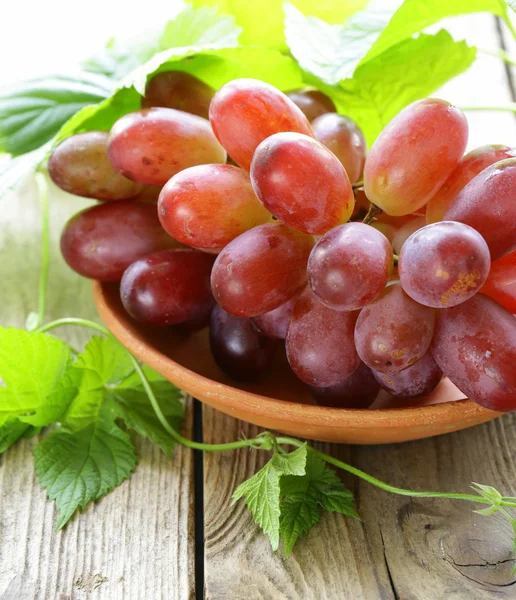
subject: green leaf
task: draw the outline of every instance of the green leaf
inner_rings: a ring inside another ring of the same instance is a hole
[[[136,464],[135,451],[128,435],[117,426],[111,416],[103,410],[95,422],[80,431],[73,431],[65,427],[59,428],[39,443],[34,452],[35,460],[35,469],[42,487],[47,489],[48,498],[55,501],[59,514],[57,529],[62,528],[78,507],[82,509],[92,500],[97,500],[129,477]]]
[[[263,0],[259,2],[251,2],[247,0],[193,0],[193,6],[203,6],[208,5],[218,8],[222,13],[234,15],[237,24],[244,30],[240,38],[241,45],[258,46],[282,50],[286,49],[284,26],[283,0]],[[352,14],[366,5],[367,0],[323,0],[315,3],[310,0],[296,0],[292,3],[301,11],[315,16],[330,23],[342,23]]]
[[[286,16],[285,30],[288,47],[303,69],[330,85],[336,84],[340,81],[351,78],[359,65],[363,65],[443,19],[467,13],[488,12],[501,16],[506,16],[506,10],[501,0],[410,0],[406,0],[397,10],[386,10],[368,9],[354,14],[345,24],[331,25],[313,16],[305,16],[291,4],[287,3],[285,7]],[[308,8],[308,15],[314,15],[313,11]]]
[[[41,146],[51,139],[65,122],[83,107],[97,102],[109,96],[113,90],[113,83],[103,76],[83,72],[74,75],[51,76],[28,81],[18,85],[0,95],[0,148],[14,156],[25,154]]]
[[[354,505],[353,495],[342,483],[333,470],[310,449],[309,449],[306,461],[306,473],[301,476],[286,476],[281,479],[281,495],[283,499],[280,504],[280,536],[283,541],[286,555],[290,555],[293,547],[298,539],[320,521],[322,509],[358,518]]]
[[[233,503],[243,497],[257,524],[269,537],[273,550],[277,550],[279,545],[280,517],[280,480],[283,475],[295,474],[300,475],[304,474],[304,461],[306,461],[307,449],[306,444],[290,453],[285,455],[275,454],[271,460],[259,471],[249,479],[238,486],[233,495]]]
[[[134,430],[140,435],[149,439],[160,447],[167,456],[171,457],[174,441],[162,426],[153,409],[146,392],[137,373],[133,373],[109,393],[114,413],[118,417],[123,419],[127,427]],[[181,402],[182,392],[148,367],[144,367],[144,371],[150,384],[162,411],[170,424],[176,431],[180,431],[182,427],[184,414],[184,408]]]
[[[60,340],[45,334],[29,332],[12,328],[0,328],[0,375],[5,385],[0,391],[0,426],[10,419],[14,417],[36,426],[45,426],[56,421],[66,407],[59,403],[48,404],[47,397],[53,393],[68,367],[70,359],[70,349]]]
[[[109,338],[93,337],[86,346],[84,352],[79,355],[77,362],[72,365],[67,375],[61,382],[56,394],[61,398],[66,398],[69,405],[65,415],[63,421],[70,429],[75,431],[85,428],[96,421],[109,387],[123,380],[132,371],[133,366],[128,353],[122,346]]]
[[[414,101],[428,96],[450,79],[466,70],[475,59],[476,51],[464,42],[455,42],[445,30],[433,35],[422,34],[418,38],[405,41],[358,68],[353,78],[342,82],[338,88],[321,85],[321,89],[329,94],[336,104],[339,112],[352,118],[360,125],[370,145],[377,136],[391,119],[403,108]]]
[[[13,444],[21,438],[26,436],[34,428],[28,424],[22,422],[15,418],[6,421],[0,428],[0,455],[4,452]]]

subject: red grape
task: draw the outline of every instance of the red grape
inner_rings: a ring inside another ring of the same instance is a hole
[[[289,229],[278,222],[258,226],[244,233],[228,244],[218,256],[213,268],[211,281],[213,292],[218,303],[227,311],[238,316],[245,316],[249,317],[261,315],[278,307],[289,300],[306,285],[306,266],[314,241],[312,237]]]
[[[318,90],[302,89],[288,92],[287,95],[301,110],[305,115],[309,121],[311,121],[323,114],[337,111],[333,101],[327,96]]]
[[[515,150],[506,146],[500,145],[485,145],[474,150],[465,155],[436,194],[428,203],[426,207],[426,217],[427,223],[431,223],[443,220],[447,210],[457,195],[472,179],[486,168],[494,163],[504,159],[516,156]]]
[[[220,249],[242,233],[258,225],[271,221],[271,215],[261,204],[254,194],[248,174],[241,169],[230,165],[201,165],[186,169],[177,174],[166,184],[161,193],[158,208],[159,218],[165,230],[178,240],[193,247],[207,249]]]
[[[395,216],[410,214],[422,207],[433,197],[457,165],[465,150],[468,136],[468,126],[464,114],[457,108],[442,100],[429,98],[415,102],[404,109],[389,123],[374,143],[366,160],[364,174],[365,191],[368,198],[388,214]]]
[[[499,411],[516,410],[516,318],[500,306],[493,300],[482,294],[478,294],[466,302],[444,311],[439,311],[432,346],[432,353],[439,367],[466,396],[488,408]]]
[[[167,326],[206,319],[215,303],[210,289],[210,273],[214,260],[212,256],[192,249],[177,248],[152,253],[132,263],[125,271],[121,281],[120,294],[124,307],[131,317],[140,322],[151,325]]]
[[[388,286],[379,298],[364,308],[359,315],[355,330],[355,342],[358,353],[363,362],[376,371],[384,373],[396,373],[416,363],[427,351],[431,342],[434,328],[435,316],[434,309],[418,304],[405,293],[399,284],[393,284]]]
[[[351,119],[333,112],[318,117],[312,124],[313,129],[316,139],[322,143],[336,155],[345,169],[351,183],[355,183],[361,178],[365,163],[367,146],[365,138],[362,132],[356,123]]]
[[[334,228],[324,235],[313,248],[308,263],[308,280],[312,290],[323,304],[336,310],[358,310],[379,296],[388,282],[393,265],[393,252],[388,240],[383,234],[368,225],[358,222],[352,222]]]
[[[400,253],[398,267],[400,282],[405,292],[420,304],[437,308],[446,308],[462,303],[478,292],[488,277],[491,262],[489,248],[481,235],[474,229],[461,223],[450,221],[443,221],[428,225],[417,231],[406,241]]]
[[[162,186],[174,175],[188,167],[201,164],[226,162],[226,153],[216,139],[207,120],[194,115],[168,108],[151,108],[130,113],[122,117],[113,125],[108,142],[108,156],[115,169],[130,179],[147,185]]]
[[[516,252],[512,252],[493,263],[488,277],[481,291],[495,300],[511,313],[516,314]]]
[[[90,131],[71,136],[58,145],[52,152],[48,164],[49,175],[55,184],[62,189],[75,195],[104,201],[129,199],[137,195],[141,189],[140,185],[118,173],[111,164],[108,158],[106,149],[109,133],[101,131]]]
[[[409,220],[401,226],[395,234],[392,240],[392,246],[395,253],[399,254],[404,244],[409,237],[414,233],[426,225],[426,217],[414,217]]]
[[[66,224],[61,237],[61,250],[65,260],[72,269],[86,277],[103,281],[119,281],[127,267],[136,260],[152,252],[166,248],[178,246],[178,242],[169,236],[160,225],[155,206],[132,201],[118,201],[94,206],[76,214]]]
[[[359,365],[360,361],[353,342],[353,333],[358,312],[333,311],[319,302],[308,287],[301,295],[295,305],[286,340],[287,355],[291,368],[300,379],[311,386],[326,387],[340,383],[352,375]]]
[[[209,113],[209,106],[215,92],[213,88],[188,73],[180,71],[169,71],[160,73],[151,78],[147,83],[144,96],[142,100],[142,108],[163,107],[180,110],[189,113],[208,119]]]
[[[292,316],[293,309],[298,298],[297,295],[290,300],[269,312],[252,318],[253,325],[266,337],[281,339],[285,339]]]
[[[445,214],[445,220],[459,221],[473,227],[484,237],[491,251],[491,259],[494,261],[516,249],[516,235],[515,231],[516,215],[516,200],[515,196],[516,182],[516,157],[497,162],[484,170],[467,184],[455,198]]]
[[[254,190],[259,199],[270,212],[289,227],[310,234],[321,235],[333,227],[348,220],[352,213],[354,205],[354,196],[349,180],[343,167],[335,155],[319,142],[307,136],[296,133],[279,133],[268,138],[259,145],[254,155],[251,167],[251,179]]]
[[[429,394],[438,386],[442,379],[443,374],[432,356],[431,352],[427,352],[421,359],[411,366],[398,373],[382,373],[373,371],[373,374],[376,378],[381,386],[394,396],[404,398],[410,398]]]
[[[361,362],[358,368],[345,380],[335,385],[327,387],[317,387],[311,386],[312,393],[320,405],[341,408],[364,409],[369,407],[375,400],[380,389],[380,385],[370,369],[365,364]]]
[[[254,327],[250,319],[236,316],[229,314],[221,307],[217,305],[212,311],[210,325],[210,345],[212,354],[220,369],[235,380],[247,381],[258,378],[272,365],[278,345],[277,341],[261,335]]]
[[[309,122],[301,110],[286,95],[267,83],[253,79],[236,79],[223,86],[215,95],[210,106],[210,120],[215,134],[233,160],[243,168],[249,170],[254,152],[260,143],[274,133],[292,131],[312,136],[313,132]]]

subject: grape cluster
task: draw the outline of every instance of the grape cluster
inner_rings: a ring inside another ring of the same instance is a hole
[[[122,116],[108,132],[88,132],[74,135],[55,148],[48,164],[52,181],[70,193],[103,201],[74,216],[64,228],[60,247],[68,264],[82,275],[102,281],[120,282],[121,301],[131,317],[141,323],[193,331],[209,325],[212,355],[222,370],[236,380],[258,379],[273,365],[277,351],[285,348],[290,368],[309,387],[321,405],[368,408],[382,387],[396,399],[430,395],[445,375],[467,396],[492,410],[516,410],[516,150],[505,146],[484,146],[464,155],[469,129],[463,112],[441,99],[424,99],[404,108],[387,126],[367,153],[364,136],[354,121],[337,113],[332,101],[318,90],[298,90],[285,94],[263,82],[251,79],[234,80],[216,91],[188,73],[166,71],[149,80],[141,110]]]

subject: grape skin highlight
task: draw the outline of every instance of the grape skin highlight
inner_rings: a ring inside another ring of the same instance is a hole
[[[362,361],[373,370],[384,373],[396,373],[414,364],[424,356],[430,345],[434,329],[435,317],[435,311],[428,307],[418,304],[405,293],[398,283],[388,286],[379,298],[362,309],[357,321],[354,336],[356,348]]]
[[[112,127],[108,143],[108,157],[115,169],[130,179],[147,185],[162,186],[174,175],[188,167],[203,164],[226,162],[226,153],[213,134],[209,122],[201,117],[172,109],[159,107],[132,112],[119,119]]]
[[[468,134],[468,125],[464,114],[457,108],[442,100],[429,98],[415,102],[402,110],[385,128],[374,143],[366,160],[364,172],[364,184],[367,197],[389,215],[400,216],[413,213],[422,207],[433,197],[455,168],[463,155],[467,144]]]
[[[183,170],[170,179],[161,192],[158,205],[159,218],[165,230],[176,239],[187,245],[198,248],[219,250],[244,232],[258,225],[271,221],[272,217],[255,196],[248,174],[241,169],[230,165],[201,165]]]
[[[291,99],[268,83],[253,79],[237,79],[230,82],[217,91],[211,103],[209,112],[211,125],[216,136],[233,160],[243,168],[249,170],[254,152],[262,141],[275,133],[289,131],[313,136],[313,131],[307,118]]]
[[[432,344],[432,353],[438,365],[456,386],[469,398],[488,408],[498,411],[516,410],[516,318],[493,300],[482,294],[478,294],[464,303],[438,313],[434,338]]]
[[[251,317],[261,315],[274,309],[288,301],[306,285],[306,266],[314,241],[312,237],[289,229],[280,223],[276,222],[256,227],[246,232],[227,245],[218,256],[213,268],[211,280],[214,295],[218,303],[233,315]]]
[[[311,386],[322,387],[332,386],[340,383],[352,375],[359,365],[360,361],[353,342],[353,332],[358,313],[354,312],[335,311],[328,308],[319,302],[308,287],[299,298],[294,309],[286,340],[286,348],[288,361],[295,374],[303,381]]]
[[[48,163],[48,171],[51,179],[57,186],[65,191],[78,196],[104,201],[123,200],[137,196],[143,187],[115,171],[108,158],[107,151],[108,132],[98,131],[90,131],[71,136],[62,142],[53,150]]]
[[[447,308],[462,303],[478,292],[486,280],[489,273],[491,263],[489,249],[481,235],[474,229],[461,223],[450,221],[443,221],[425,226],[414,233],[404,244],[399,257],[398,270],[401,284],[405,292],[420,304],[436,308]]]
[[[348,220],[354,209],[354,197],[350,182],[343,167],[335,155],[319,142],[307,136],[296,133],[280,133],[271,136],[262,142],[255,151],[251,167],[251,180],[255,193],[264,206],[278,219],[293,229],[316,235],[322,235],[335,226]]]

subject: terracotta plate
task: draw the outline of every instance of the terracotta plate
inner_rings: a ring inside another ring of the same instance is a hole
[[[270,374],[258,382],[247,384],[237,384],[225,376],[218,368],[211,357],[206,330],[187,336],[182,336],[162,328],[152,330],[138,326],[125,312],[119,300],[118,285],[93,283],[94,299],[100,315],[109,329],[134,355],[187,393],[229,415],[260,426],[295,436],[324,441],[358,444],[378,444],[418,439],[455,431],[491,420],[500,414],[484,408],[467,399],[446,379],[432,395],[418,401],[418,406],[398,402],[393,406],[392,398],[381,394],[372,409],[362,410],[328,408],[315,405],[309,391],[287,368],[285,357],[281,357]]]

